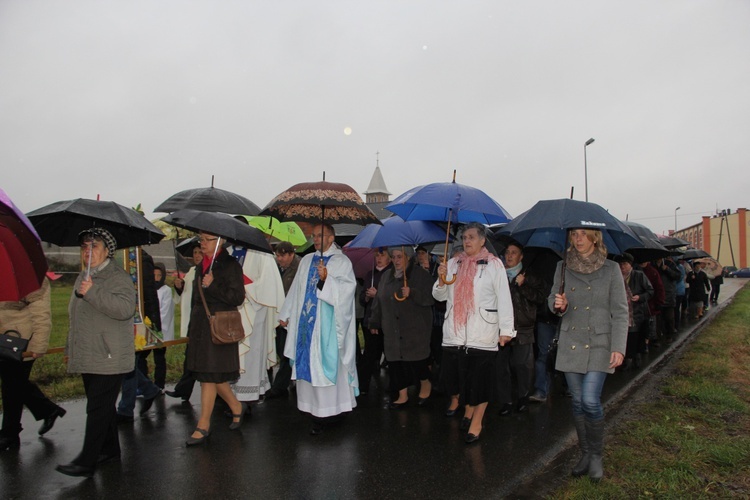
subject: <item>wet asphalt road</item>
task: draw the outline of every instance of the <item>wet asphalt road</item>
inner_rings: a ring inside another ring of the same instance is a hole
[[[101,466],[92,479],[71,478],[53,470],[57,464],[70,462],[80,450],[85,419],[85,400],[77,400],[61,403],[68,412],[43,439],[37,436],[39,424],[25,411],[20,451],[0,451],[0,498],[66,498],[87,499],[110,498],[224,499],[245,498],[499,498],[532,494],[528,490],[529,478],[574,442],[569,400],[556,390],[546,403],[532,406],[528,412],[500,418],[495,407],[489,407],[480,441],[466,446],[459,418],[446,418],[443,414],[447,399],[437,394],[425,409],[412,404],[401,410],[388,410],[384,371],[377,388],[361,399],[356,410],[318,436],[309,435],[309,420],[297,411],[293,398],[255,404],[241,431],[230,431],[222,409],[218,405],[207,445],[185,448],[184,441],[196,425],[199,409],[199,389],[194,392],[191,404],[182,404],[180,400],[161,396],[146,415],[120,427],[122,461]],[[653,349],[640,370],[608,376],[604,397],[605,404],[622,397],[656,362],[678,349],[693,331],[690,327],[671,345]],[[726,300],[748,280],[728,279],[722,289],[721,302]],[[722,308],[722,304],[708,312],[708,320]],[[518,488],[525,480],[527,484],[523,494]]]

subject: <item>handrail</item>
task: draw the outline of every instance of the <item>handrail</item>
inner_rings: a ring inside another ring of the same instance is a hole
[[[139,352],[161,348],[176,345],[184,344],[188,343],[189,339],[190,338],[186,337],[168,341],[160,342],[156,344],[146,346],[139,350],[134,351]],[[65,353],[65,347],[55,347],[47,350],[46,354],[50,354]],[[29,358],[33,357],[33,353],[29,351],[25,351],[22,356],[25,358]]]

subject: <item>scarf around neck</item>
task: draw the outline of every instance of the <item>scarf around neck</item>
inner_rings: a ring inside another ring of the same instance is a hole
[[[566,260],[568,268],[571,270],[581,274],[590,274],[596,271],[602,267],[607,257],[596,250],[587,257],[582,257],[575,248],[568,250]]]
[[[477,268],[481,263],[482,267],[481,272],[490,261],[499,259],[489,252],[486,248],[482,248],[475,256],[469,256],[464,252],[458,255],[457,259],[458,263],[457,276],[453,305],[455,309],[454,318],[454,331],[457,333],[460,327],[465,327],[469,316],[474,310],[474,280],[477,272]]]
[[[512,282],[515,277],[519,274],[522,268],[522,263],[520,262],[516,266],[509,268],[506,267],[506,271],[509,282]]]

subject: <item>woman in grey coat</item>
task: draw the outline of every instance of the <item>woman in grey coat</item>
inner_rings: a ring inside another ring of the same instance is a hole
[[[395,247],[390,249],[393,266],[385,272],[380,281],[376,297],[372,305],[369,325],[373,335],[382,330],[384,337],[384,349],[388,366],[391,392],[399,396],[388,405],[390,409],[400,409],[408,402],[408,387],[419,381],[420,387],[417,404],[422,407],[427,401],[431,392],[430,371],[429,367],[432,324],[432,306],[434,302],[432,295],[433,280],[429,273],[420,266],[411,261],[413,250],[409,247]],[[406,273],[407,285],[404,285],[404,273]]]
[[[119,460],[120,454],[115,405],[124,374],[132,371],[135,363],[133,332],[133,320],[136,304],[136,292],[129,274],[114,262],[113,257],[117,244],[112,234],[100,227],[80,233],[82,263],[88,267],[77,278],[69,304],[69,315],[70,325],[67,342],[66,355],[69,373],[81,373],[87,399],[85,431],[83,449],[70,464],[58,466],[56,470],[66,475],[91,477],[97,465],[109,461]]]
[[[628,324],[628,306],[624,282],[617,264],[606,259],[607,253],[600,230],[574,229],[569,231],[570,246],[567,251],[564,281],[564,290],[560,290],[562,276],[562,262],[558,264],[555,280],[548,302],[550,309],[561,316],[559,343],[556,365],[557,370],[565,373],[567,383],[573,399],[572,404],[575,424],[583,457],[571,472],[575,477],[588,473],[591,479],[598,480],[603,476],[602,457],[604,418],[601,402],[601,393],[606,376],[622,364],[626,347]]]

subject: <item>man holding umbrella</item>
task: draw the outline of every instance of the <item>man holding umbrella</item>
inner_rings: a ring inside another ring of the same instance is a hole
[[[316,435],[320,433],[323,420],[352,410],[356,405],[355,397],[359,391],[355,360],[356,343],[355,298],[356,281],[351,262],[334,243],[335,235],[333,227],[327,224],[317,224],[313,230],[313,240],[316,252],[305,256],[300,263],[296,276],[280,312],[280,325],[286,327],[288,332],[284,353],[290,360],[296,385],[299,410],[311,414],[313,421],[310,433]]]

